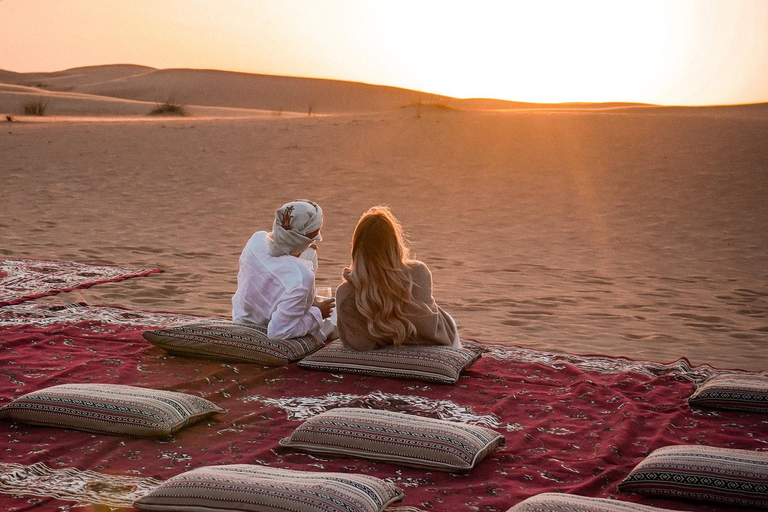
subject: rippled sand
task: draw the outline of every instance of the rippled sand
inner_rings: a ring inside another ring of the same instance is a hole
[[[433,269],[436,299],[456,317],[464,338],[580,353],[597,353],[663,361],[684,357],[723,368],[765,369],[768,358],[768,110],[744,107],[719,109],[629,108],[625,109],[492,112],[400,109],[378,114],[339,114],[320,117],[272,116],[244,119],[69,120],[3,124],[0,139],[3,157],[0,211],[0,255],[164,268],[166,273],[54,296],[45,301],[117,305],[131,308],[213,315],[228,315],[240,249],[254,230],[270,228],[274,209],[285,201],[306,197],[322,203],[325,214],[319,276],[321,284],[336,285],[348,257],[350,236],[359,215],[372,204],[389,204],[408,230],[414,254]]]

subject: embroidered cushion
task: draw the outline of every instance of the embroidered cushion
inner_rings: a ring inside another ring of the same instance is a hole
[[[396,378],[406,378],[455,385],[461,372],[473,364],[481,355],[479,351],[441,346],[405,346],[363,351],[347,348],[339,341],[335,341],[298,363],[301,368],[337,372],[346,372]]]
[[[714,377],[708,380],[696,390],[694,394],[687,400],[691,406],[698,406],[768,413],[768,377],[760,377],[753,375],[728,374]]]
[[[488,455],[504,444],[505,440],[501,434],[485,427],[422,417],[390,411],[355,408],[337,408],[318,415],[304,422],[288,437],[280,441],[281,446],[295,448],[306,451],[377,460],[408,466],[453,472],[469,470]]]
[[[666,446],[656,450],[638,464],[619,486],[622,491],[673,498],[713,501],[733,506],[758,507],[768,508],[768,453],[745,450],[711,447],[695,445]]]
[[[258,512],[262,511],[325,512],[380,512],[390,503],[402,499],[404,492],[392,485],[375,477],[343,473],[309,472],[241,464],[202,467],[171,478],[147,495],[134,502],[133,506],[139,510],[158,511],[238,511]]]
[[[611,499],[585,497],[561,493],[542,493],[529,498],[507,510],[507,512],[673,512],[670,510]]]
[[[323,341],[311,334],[300,337],[282,340],[272,340],[268,338],[266,327],[243,323],[238,323],[226,320],[209,320],[172,328],[145,331],[142,336],[153,344],[170,352],[184,355],[220,359],[239,362],[258,363],[271,366],[281,366],[305,356],[324,346]]]
[[[210,401],[189,394],[122,385],[100,384],[66,384],[51,387],[23,395],[0,409],[0,416],[28,424],[70,428],[92,432],[115,435],[154,436],[169,435],[188,425],[213,414],[227,412]]]

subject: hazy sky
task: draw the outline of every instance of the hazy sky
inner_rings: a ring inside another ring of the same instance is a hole
[[[631,101],[666,104],[712,104],[768,102],[768,0],[464,0],[0,0],[0,69],[20,72],[61,70],[77,66],[128,63],[164,68],[182,67],[221,69],[257,73],[338,79],[396,86],[459,97],[487,97],[536,102],[590,101]]]

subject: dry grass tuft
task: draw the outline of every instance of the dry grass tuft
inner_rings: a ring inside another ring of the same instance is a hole
[[[173,98],[169,98],[163,103],[158,103],[155,109],[150,112],[149,115],[169,115],[186,116],[187,113],[183,105],[176,103]]]
[[[48,103],[41,100],[26,101],[23,106],[23,110],[25,115],[43,116],[47,108]]]
[[[457,112],[461,110],[455,107],[450,104],[450,99],[442,97],[434,101],[425,102],[420,98],[416,101],[401,107],[416,110],[415,118],[420,118],[422,111],[427,112],[433,111],[438,112]]]

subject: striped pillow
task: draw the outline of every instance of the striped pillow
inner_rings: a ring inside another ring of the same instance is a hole
[[[238,323],[226,320],[210,320],[172,328],[145,331],[142,336],[153,344],[170,352],[189,356],[221,359],[231,361],[262,364],[272,366],[281,366],[305,356],[324,346],[324,342],[315,336],[310,334],[301,337],[282,340],[272,340],[268,338],[266,327],[243,323]]]
[[[379,512],[392,502],[402,499],[404,492],[392,485],[375,477],[342,473],[314,472],[297,471],[252,465],[240,464],[203,467],[172,477],[150,493],[133,503],[135,509],[151,511],[178,511],[182,510],[255,512],[264,511],[322,512]]]
[[[592,498],[560,493],[542,493],[529,498],[507,510],[506,512],[674,512],[670,510],[611,499]]]
[[[6,418],[29,424],[69,428],[105,434],[143,436],[149,437],[169,435],[188,425],[213,414],[227,412],[210,401],[188,394],[122,385],[100,384],[66,384],[51,387],[23,395],[0,409],[0,417]]]
[[[717,376],[708,380],[689,397],[688,401],[691,406],[698,406],[767,413],[768,409],[768,377],[761,377],[753,375],[727,374]]]
[[[386,348],[368,351],[360,351],[345,347],[340,341],[336,341],[299,362],[300,367],[306,369],[363,374],[394,378],[405,378],[447,384],[455,384],[461,372],[473,364],[481,355],[479,351],[441,346],[406,346]]]
[[[505,439],[501,434],[484,427],[387,411],[355,408],[338,408],[320,414],[304,422],[288,437],[281,440],[279,445],[311,452],[324,453],[378,460],[407,466],[453,472],[470,470],[479,462],[499,447],[504,445]]]
[[[666,446],[656,450],[638,464],[619,486],[622,491],[676,498],[710,501],[739,506],[768,508],[768,453],[726,448],[719,448],[695,445]]]

